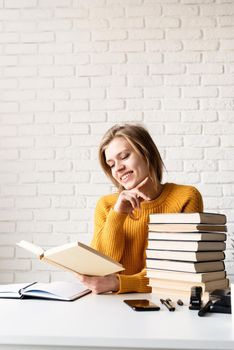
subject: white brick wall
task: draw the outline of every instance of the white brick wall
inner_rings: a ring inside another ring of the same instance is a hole
[[[234,264],[231,247],[231,238],[234,228],[234,136],[234,0],[0,0],[0,218],[0,283],[36,280],[48,281],[55,279],[72,277],[34,259],[27,253],[15,247],[15,243],[21,239],[32,240],[45,248],[76,239],[89,242],[92,234],[94,206],[100,195],[112,192],[112,187],[100,170],[97,160],[97,147],[104,130],[118,122],[143,122],[150,130],[161,152],[167,168],[164,180],[196,185],[203,195],[206,211],[226,212],[229,224],[229,234],[226,266],[229,274],[234,276]]]

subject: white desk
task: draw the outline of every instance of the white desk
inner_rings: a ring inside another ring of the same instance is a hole
[[[196,311],[190,311],[187,305],[179,308],[174,312],[170,312],[160,304],[161,310],[154,312],[135,312],[122,302],[123,299],[147,297],[158,303],[157,299],[152,294],[96,295],[90,294],[74,302],[64,302],[36,300],[0,300],[0,349],[9,350],[45,349],[54,350],[76,349],[83,350],[98,349],[146,349],[230,349],[234,350],[234,326],[232,326],[231,315],[223,314],[208,314],[203,318],[198,316]]]

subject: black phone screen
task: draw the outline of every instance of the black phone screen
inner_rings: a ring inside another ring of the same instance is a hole
[[[124,300],[124,302],[134,310],[137,311],[156,311],[160,310],[160,307],[149,300],[147,299],[131,299],[127,300]]]

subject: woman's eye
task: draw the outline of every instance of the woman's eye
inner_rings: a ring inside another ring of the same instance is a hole
[[[129,155],[130,154],[123,154],[122,157],[122,159],[127,159]]]

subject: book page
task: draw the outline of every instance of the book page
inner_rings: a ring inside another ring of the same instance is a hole
[[[62,245],[50,248],[45,251],[44,254],[45,257],[49,257],[53,255],[54,254],[69,250],[69,249],[77,246],[78,244],[78,243],[76,240],[75,242],[71,242],[63,244]]]
[[[14,284],[0,285],[0,298],[19,298],[21,297],[20,292],[20,290],[24,288],[30,284],[28,283],[18,283]]]
[[[19,241],[21,242],[15,243],[20,247],[21,247],[30,252],[34,254],[40,258],[43,256],[44,252],[44,250],[40,247],[34,244],[24,240]]]
[[[77,282],[55,281],[57,282],[45,283],[37,283],[28,287],[24,289],[23,295],[28,296],[38,297],[45,298],[61,300],[72,300],[76,299],[76,298],[89,293],[90,291],[83,285],[79,282],[78,282]]]

